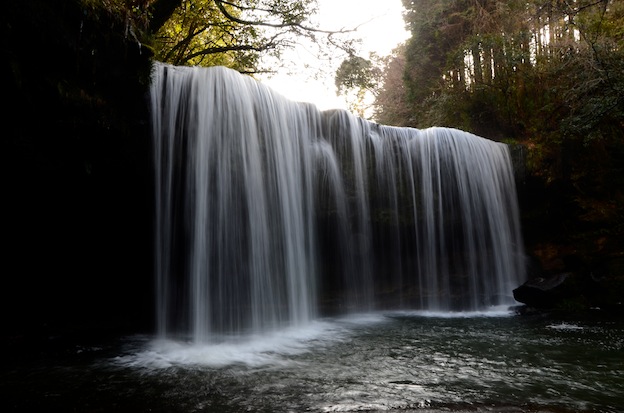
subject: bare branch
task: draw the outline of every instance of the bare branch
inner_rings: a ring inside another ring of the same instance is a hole
[[[189,61],[196,57],[220,53],[231,52],[261,52],[277,48],[280,43],[278,40],[280,33],[267,40],[268,41],[255,45],[251,44],[235,45],[212,47],[208,47],[185,57],[185,61]]]
[[[289,27],[296,28],[311,32],[330,34],[345,33],[353,32],[357,29],[326,30],[320,29],[293,22],[273,23],[258,21],[250,21],[238,18],[229,13],[225,7],[224,4],[236,6],[231,3],[221,0],[214,0],[215,3],[224,17],[239,24],[256,26],[260,26],[278,28],[285,28]]]

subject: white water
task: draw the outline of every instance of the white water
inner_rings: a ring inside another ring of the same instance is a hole
[[[420,320],[436,320],[465,319],[467,323],[474,323],[481,318],[503,318],[515,316],[513,312],[502,308],[494,308],[481,311],[441,312],[404,310],[400,311],[359,313],[335,318],[325,318],[312,321],[304,326],[291,327],[261,334],[251,334],[243,337],[214,334],[211,342],[201,343],[160,338],[146,342],[138,351],[131,351],[126,355],[116,357],[113,361],[115,365],[142,369],[146,372],[155,372],[172,367],[194,367],[221,368],[235,366],[250,368],[266,369],[296,368],[302,363],[296,359],[305,354],[321,354],[332,351],[339,344],[353,341],[355,336],[364,329],[386,328],[397,319]],[[547,328],[562,328],[548,325]]]
[[[175,67],[158,63],[154,67],[152,93],[155,180],[156,260],[158,332],[163,337],[181,335],[196,343],[213,343],[220,335],[247,336],[309,325],[325,310],[347,312],[383,309],[414,309],[428,311],[480,311],[494,306],[513,304],[512,291],[522,279],[524,264],[514,180],[507,146],[459,130],[440,128],[421,130],[383,126],[362,120],[344,111],[319,112],[313,105],[290,101],[247,76],[224,68]]]
[[[199,366],[213,368],[232,366],[243,366],[253,368],[270,368],[297,367],[297,362],[293,359],[305,353],[322,351],[350,339],[357,328],[387,323],[391,320],[381,313],[367,313],[331,319],[313,320],[304,326],[290,327],[260,334],[252,334],[242,337],[215,334],[209,343],[185,342],[162,338],[148,341],[140,351],[133,351],[128,355],[116,357],[114,361],[117,365],[155,371],[172,367],[188,367]]]

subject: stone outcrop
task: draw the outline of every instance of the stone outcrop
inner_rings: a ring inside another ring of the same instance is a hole
[[[553,308],[558,306],[562,301],[570,298],[575,295],[569,284],[570,273],[562,273],[547,277],[540,277],[532,279],[515,289],[513,291],[514,298],[518,301],[525,304],[530,307],[539,308]]]

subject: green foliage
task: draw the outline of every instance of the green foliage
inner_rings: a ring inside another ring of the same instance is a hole
[[[365,59],[359,56],[352,55],[343,61],[337,70],[335,75],[336,95],[343,95],[346,99],[351,111],[362,117],[367,117],[366,113],[370,105],[367,98],[372,98],[378,93],[377,89],[382,76],[382,72],[378,60],[373,53],[371,60]]]
[[[374,88],[377,83],[376,78],[378,78],[379,70],[373,67],[373,63],[371,61],[358,56],[352,56],[342,62],[336,73],[335,82],[338,94],[351,89],[357,88],[370,90]]]
[[[319,47],[328,47],[349,49],[349,42],[340,40],[340,34],[347,31],[325,31],[310,22],[310,18],[316,11],[316,0],[298,0],[294,1],[276,0],[155,0],[150,10],[156,15],[164,14],[157,9],[160,3],[170,8],[171,14],[164,18],[162,24],[155,24],[157,29],[155,47],[157,60],[178,65],[227,66],[244,73],[273,72],[275,68],[266,63],[269,57],[273,63],[279,64],[282,53],[302,39],[307,39]],[[172,3],[177,3],[177,7],[171,7]]]
[[[156,58],[160,61],[167,62],[178,65],[196,65],[205,66],[224,65],[242,71],[250,71],[257,63],[259,57],[258,50],[262,49],[261,40],[254,26],[243,26],[225,16],[213,1],[194,1],[183,1],[179,8],[175,10],[173,15],[157,33],[157,53]],[[236,9],[229,5],[224,5],[225,10],[236,18],[241,17],[241,11]]]
[[[559,143],[564,139],[579,139],[588,141],[622,133],[624,98],[624,54],[623,50],[624,28],[624,1],[584,1],[566,2],[544,1],[479,1],[447,0],[440,2],[429,0],[404,0],[405,18],[413,34],[405,48],[404,84],[411,113],[402,123],[418,127],[441,125],[458,127],[497,139],[511,138],[523,142],[546,142]]]

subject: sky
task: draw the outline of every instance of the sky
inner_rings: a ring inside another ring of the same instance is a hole
[[[405,41],[409,36],[402,18],[402,0],[318,0],[319,10],[313,21],[318,21],[321,29],[334,30],[358,28],[354,36],[362,39],[359,56],[367,58],[370,52],[375,52],[380,56],[386,56],[399,44]],[[331,64],[326,61],[319,61],[305,46],[300,46],[284,55],[282,59],[294,61],[299,69],[294,73],[284,70],[268,78],[260,78],[261,82],[267,85],[279,93],[292,100],[315,103],[321,110],[337,108],[346,109],[346,104],[341,97],[336,96],[334,81],[334,74],[341,60],[336,58]],[[314,78],[319,72],[323,74],[319,79]],[[306,69],[305,64],[311,67]]]

